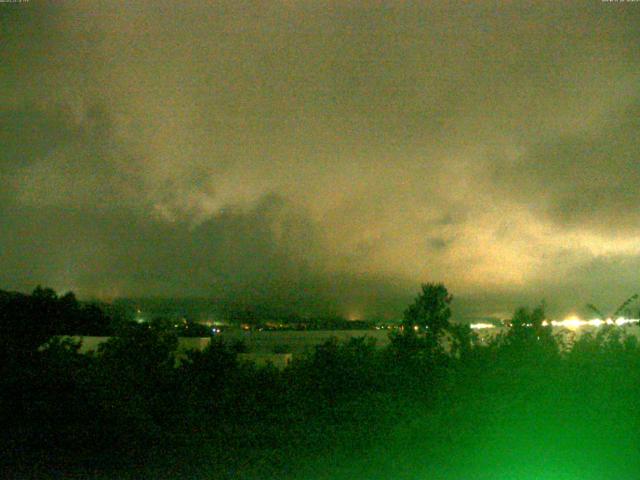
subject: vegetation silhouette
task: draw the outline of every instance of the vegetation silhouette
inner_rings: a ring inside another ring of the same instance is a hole
[[[603,314],[601,310],[594,305],[590,303],[586,305],[588,309],[595,313],[598,319],[605,321],[605,320],[610,319],[615,320],[621,315],[625,314],[630,317],[630,311],[629,307],[632,303],[638,299],[638,294],[633,294],[622,303],[614,310],[612,314],[608,315]]]
[[[0,385],[0,475],[4,478],[225,478],[257,479],[332,478],[366,479],[387,478],[547,478],[635,478],[640,472],[640,460],[634,454],[640,441],[640,345],[625,327],[607,326],[563,346],[548,324],[543,305],[515,310],[507,332],[482,342],[468,326],[450,322],[452,297],[443,284],[425,284],[405,313],[402,331],[393,335],[388,347],[377,346],[367,337],[325,341],[281,370],[269,365],[259,368],[240,359],[245,346],[214,339],[205,350],[179,353],[176,326],[160,320],[142,324],[130,322],[97,305],[83,305],[71,293],[60,297],[50,289],[39,288],[30,295],[0,292],[2,358]],[[112,336],[94,354],[81,354],[78,342],[54,335],[98,331]]]

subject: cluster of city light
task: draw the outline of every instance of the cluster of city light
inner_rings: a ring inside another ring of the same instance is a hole
[[[491,328],[495,328],[495,325],[488,323],[475,323],[470,325],[470,328],[476,330],[486,329]]]
[[[619,317],[615,319],[610,318],[604,319],[596,318],[588,320],[583,320],[576,316],[571,316],[563,320],[544,320],[542,323],[543,326],[550,326],[562,328],[574,329],[587,326],[594,327],[599,327],[605,325],[609,325],[622,326],[630,324],[636,324],[640,323],[640,319],[632,319],[623,317]],[[471,329],[478,330],[495,328],[499,328],[495,325],[490,323],[474,323],[470,325]],[[532,326],[530,323],[524,326]]]
[[[621,326],[629,324],[635,324],[640,322],[640,319],[631,319],[623,317],[619,317],[615,319],[610,318],[604,319],[596,318],[589,320],[583,320],[574,316],[563,320],[558,321],[554,320],[551,320],[550,324],[555,327],[578,328],[585,326],[598,327],[605,325],[612,325]],[[549,325],[549,322],[545,321],[544,320],[543,325]]]

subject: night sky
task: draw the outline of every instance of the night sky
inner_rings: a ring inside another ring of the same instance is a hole
[[[0,289],[29,291],[39,283],[86,297],[151,296],[199,296],[288,306],[297,311],[335,311],[353,318],[376,315],[398,317],[424,281],[443,281],[455,296],[454,317],[507,316],[516,306],[546,300],[551,315],[582,313],[587,302],[609,310],[640,288],[640,2],[506,2],[367,2],[265,1],[44,2],[0,3]]]

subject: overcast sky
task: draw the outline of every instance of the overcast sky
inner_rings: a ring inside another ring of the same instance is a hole
[[[525,2],[372,2],[269,1],[31,2],[0,4],[0,289],[29,290],[39,283],[87,297],[199,295],[283,304],[310,310],[330,309],[352,317],[377,314],[397,317],[423,281],[443,281],[458,299],[457,316],[507,315],[516,306],[546,300],[552,315],[582,312],[587,301],[610,309],[640,289],[640,2],[563,1]]]

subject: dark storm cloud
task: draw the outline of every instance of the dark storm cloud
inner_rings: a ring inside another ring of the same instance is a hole
[[[63,290],[73,290],[85,295],[102,297],[163,295],[186,296],[205,296],[223,301],[268,304],[289,310],[367,314],[380,314],[372,305],[387,313],[401,307],[406,295],[398,285],[384,278],[373,276],[363,278],[347,273],[329,275],[323,271],[323,252],[318,244],[314,227],[277,196],[268,194],[249,210],[225,211],[194,227],[185,222],[167,222],[143,218],[130,211],[103,211],[50,207],[4,211],[0,223],[0,241],[6,254],[0,281],[25,289],[33,288],[33,278],[46,278]]]
[[[44,105],[24,104],[17,106],[10,106],[0,111],[0,137],[3,144],[0,167],[0,176],[19,203],[36,206],[51,205],[60,207],[79,208],[112,209],[133,202],[137,196],[133,187],[140,179],[141,172],[136,170],[135,159],[132,152],[115,137],[109,112],[104,105],[97,103],[87,107],[79,115],[72,112],[68,105]]]
[[[17,108],[8,108],[0,112],[0,137],[3,147],[2,163],[1,167],[3,171],[25,167],[59,147],[71,141],[75,133],[67,113],[62,110],[48,110],[40,109],[33,105],[22,105]]]
[[[542,296],[561,313],[574,275],[584,275],[584,297],[596,291],[616,298],[635,284],[625,269],[638,259],[638,119],[640,95],[639,7],[631,2],[503,4],[492,2],[430,4],[281,2],[187,2],[123,3],[71,2],[49,3],[0,4],[0,81],[4,95],[0,104],[0,209],[3,287],[25,289],[38,282],[91,294],[240,295],[349,311],[398,313],[420,281],[443,280],[460,296],[463,311],[500,310],[496,305],[538,301]]]

